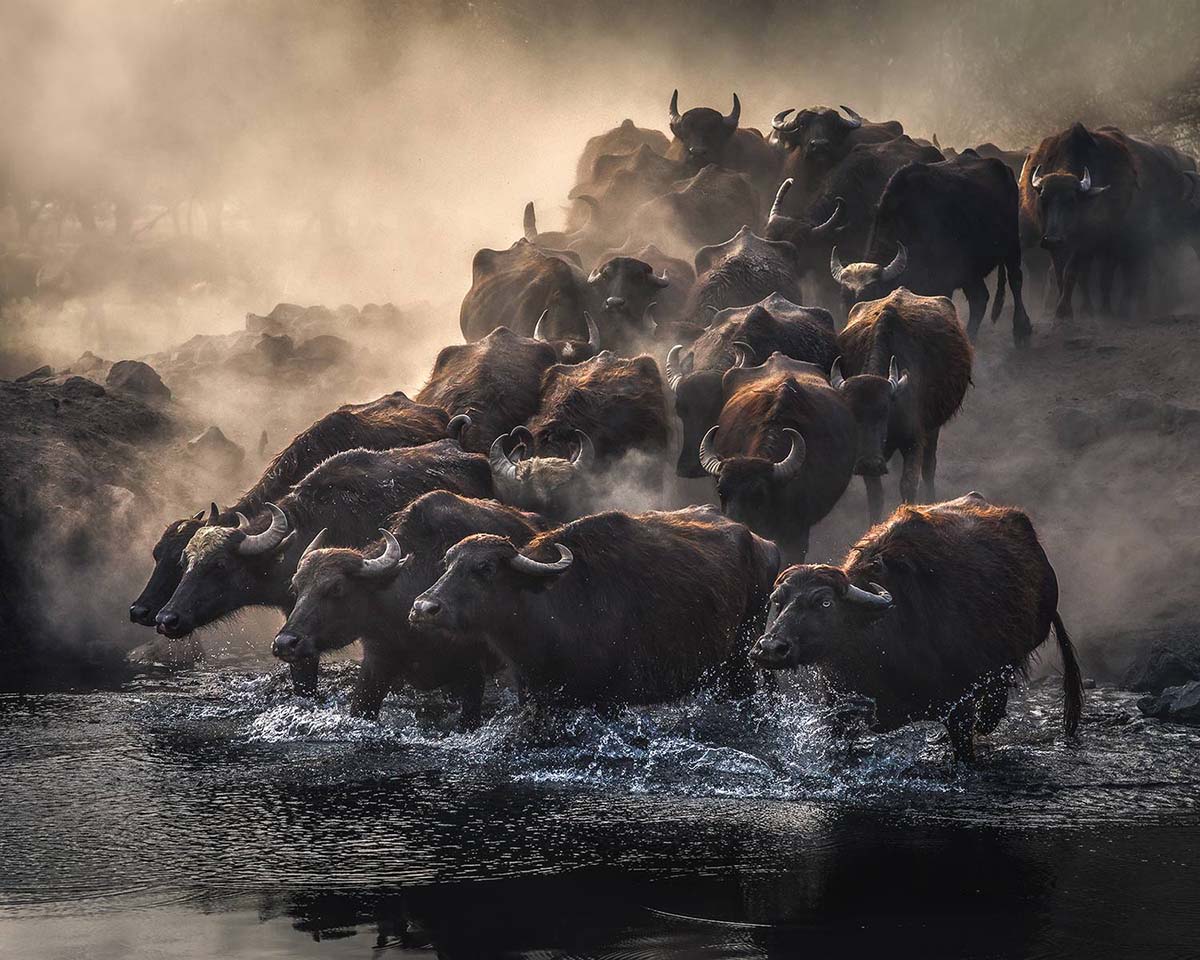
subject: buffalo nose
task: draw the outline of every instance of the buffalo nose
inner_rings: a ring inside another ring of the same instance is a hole
[[[1048,249],[1052,249],[1061,245],[1062,241],[1062,238],[1056,235],[1044,235],[1041,240],[1041,247]]]
[[[278,658],[287,660],[293,656],[300,642],[299,636],[291,633],[281,632],[275,638],[272,645],[272,654]]]
[[[149,608],[143,605],[137,604],[132,604],[129,609],[129,615],[131,622],[137,623],[145,625],[149,620]]]
[[[626,303],[625,297],[610,297],[606,299],[606,307],[609,309],[618,309],[624,307]]]
[[[751,652],[754,657],[767,661],[778,661],[786,658],[788,651],[788,645],[786,641],[764,636],[757,641]]]
[[[429,599],[419,598],[414,601],[412,612],[413,619],[432,619],[436,617],[441,609],[441,605],[438,601]]]
[[[168,635],[177,629],[181,620],[177,613],[164,611],[159,613],[156,619],[158,632],[163,633]]]

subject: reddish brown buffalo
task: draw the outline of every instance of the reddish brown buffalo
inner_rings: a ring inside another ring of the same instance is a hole
[[[864,477],[872,524],[882,519],[883,492],[880,477],[887,473],[887,464],[895,451],[902,453],[904,465],[900,483],[901,498],[906,502],[916,501],[918,476],[922,477],[925,502],[936,501],[935,476],[940,428],[957,413],[972,379],[973,350],[960,325],[952,302],[946,297],[920,297],[901,287],[883,299],[855,305],[838,340],[842,356],[831,372],[831,385],[838,389],[855,416],[858,438],[854,472]]]
[[[874,700],[872,729],[885,732],[919,720],[938,720],[947,726],[957,759],[974,759],[973,733],[990,733],[1005,715],[1008,687],[1027,667],[1053,626],[1063,663],[1064,723],[1068,735],[1074,735],[1081,715],[1082,681],[1074,650],[1059,613],[1058,581],[1027,515],[1017,509],[992,506],[974,492],[960,499],[927,507],[903,506],[885,524],[872,528],[850,552],[841,566],[805,565],[791,567],[780,574],[771,597],[766,630],[751,654],[761,665],[774,669],[811,665],[819,668],[832,696],[856,695]]]

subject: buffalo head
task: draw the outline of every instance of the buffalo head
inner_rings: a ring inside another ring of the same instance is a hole
[[[901,243],[897,243],[894,257],[886,264],[860,262],[842,265],[836,247],[832,249],[830,257],[830,272],[833,279],[840,287],[843,304],[847,309],[857,303],[881,298],[896,289],[908,265],[907,248]]]
[[[718,496],[723,514],[765,536],[772,536],[778,532],[780,518],[787,514],[782,505],[783,492],[789,484],[801,476],[806,455],[806,444],[801,434],[796,429],[784,428],[782,438],[788,442],[787,451],[779,461],[760,456],[736,455],[721,459],[715,451],[715,440],[719,427],[713,426],[705,435],[699,450],[700,463],[705,472],[716,478]]]
[[[672,94],[669,112],[669,128],[686,152],[685,160],[698,169],[710,163],[719,163],[725,148],[737,129],[740,115],[740,102],[736,93],[734,94],[732,111],[726,115],[708,107],[692,108],[680,116],[678,110],[678,90]]]
[[[893,605],[892,596],[875,582],[863,587],[852,584],[840,568],[824,565],[798,565],[785,570],[777,580],[770,598],[765,633],[752,645],[750,658],[763,667],[778,669],[814,663],[820,660],[839,645],[859,642],[858,633],[888,611]]]
[[[1040,165],[1036,165],[1029,178],[1029,186],[1035,192],[1038,217],[1042,227],[1041,247],[1051,250],[1069,244],[1074,236],[1085,204],[1105,192],[1109,187],[1094,182],[1089,169],[1085,166],[1080,177],[1066,172],[1043,173]]]
[[[886,459],[888,430],[895,405],[903,399],[908,389],[908,373],[899,371],[896,358],[892,356],[887,377],[865,374],[844,378],[841,368],[841,357],[834,361],[830,375],[830,385],[839,391],[853,414],[857,425],[857,446],[854,473],[861,476],[878,477],[887,473]]]

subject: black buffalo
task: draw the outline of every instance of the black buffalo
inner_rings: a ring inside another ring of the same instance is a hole
[[[752,650],[755,661],[769,668],[818,666],[833,695],[862,695],[874,700],[873,729],[885,732],[922,719],[945,723],[957,758],[968,761],[974,758],[974,732],[990,733],[1005,715],[1008,686],[1029,664],[1053,626],[1063,663],[1064,723],[1068,736],[1076,733],[1082,706],[1082,681],[1072,644],[1058,612],[1058,581],[1027,515],[1017,509],[993,506],[975,494],[929,507],[903,506],[885,524],[872,528],[852,549],[841,566],[797,565],[782,572],[772,593],[767,628]]]
[[[1013,298],[1013,338],[1018,347],[1027,344],[1033,331],[1022,298],[1023,279],[1018,218],[1019,194],[1011,172],[1000,160],[979,158],[968,151],[953,160],[930,164],[913,163],[894,173],[880,200],[868,246],[868,260],[843,266],[835,249],[831,257],[831,276],[839,283],[847,308],[855,303],[883,297],[902,284],[917,294],[948,297],[961,288],[969,304],[968,334],[975,340],[989,300],[986,276],[997,270],[997,288],[992,313],[994,321],[1003,305],[1005,276]]]
[[[798,189],[793,202],[807,207],[820,183],[854,148],[866,144],[875,144],[898,138],[904,134],[903,126],[898,121],[868,122],[849,107],[841,107],[842,112],[826,106],[814,106],[795,112],[791,109],[779,112],[772,122],[771,140],[785,153],[780,172],[781,177],[795,179]]]
[[[700,445],[699,460],[705,471],[715,477],[722,511],[760,534],[778,542],[786,555],[801,560],[807,553],[810,528],[831,510],[848,485],[854,461],[855,421],[839,393],[830,386],[822,369],[775,353],[762,366],[733,368],[724,375],[725,403],[716,425],[709,430]]]
[[[703,245],[718,243],[732,236],[745,225],[755,230],[761,221],[760,194],[747,176],[713,165],[705,167],[688,179],[680,181],[665,193],[637,208],[630,223],[631,236],[638,242],[653,244],[671,252],[688,253]]]
[[[541,518],[489,500],[469,499],[444,490],[428,493],[411,502],[389,525],[382,540],[364,547],[325,547],[320,534],[301,557],[291,583],[296,602],[273,644],[273,653],[307,675],[315,674],[320,655],[362,640],[363,660],[350,703],[352,714],[376,718],[385,697],[395,684],[406,682],[423,691],[443,687],[453,690],[461,701],[463,726],[472,727],[479,721],[485,674],[496,669],[495,659],[479,640],[451,647],[430,644],[414,634],[406,618],[416,596],[437,580],[444,552],[464,537],[481,533],[503,536],[519,547],[547,526]]]
[[[588,282],[593,288],[596,299],[602,306],[598,316],[597,326],[600,346],[626,356],[638,353],[655,334],[654,320],[647,310],[661,298],[672,283],[665,269],[659,275],[649,263],[634,257],[616,256],[604,261],[591,272]]]
[[[797,251],[792,243],[763,239],[744,226],[730,240],[701,248],[695,255],[696,280],[684,309],[684,319],[699,326],[707,326],[715,315],[726,308],[754,304],[775,292],[796,304],[802,302],[798,271],[799,265]]]
[[[723,375],[733,366],[751,366],[777,352],[793,359],[808,362],[826,370],[837,355],[837,339],[831,315],[823,309],[804,307],[774,293],[751,306],[728,308],[715,316],[710,327],[686,349],[676,344],[668,353],[665,371],[668,385],[673,394],[675,411],[682,425],[682,444],[676,469],[680,477],[700,477],[706,475],[698,459],[699,444],[706,431],[718,420],[724,401]]]
[[[214,503],[210,509],[169,523],[153,549],[154,568],[144,589],[130,607],[130,620],[146,626],[155,627],[157,614],[176,589],[183,574],[181,555],[193,535],[205,525],[230,527],[236,524],[236,513],[252,514],[262,510],[268,501],[277,500],[326,458],[343,451],[358,448],[377,450],[424,444],[447,436],[448,416],[439,404],[431,405],[424,401],[414,402],[399,390],[366,404],[347,404],[321,418],[297,436],[273,459],[257,482],[229,510],[221,511]]]
[[[669,126],[674,138],[667,152],[668,158],[680,161],[697,171],[710,164],[747,175],[762,196],[767,196],[774,185],[779,170],[779,157],[759,131],[739,126],[741,107],[737,94],[733,94],[733,108],[729,114],[723,115],[718,111],[707,107],[693,108],[681,115],[678,111],[678,90],[673,92],[669,110]]]
[[[706,507],[664,513],[592,515],[538,535],[522,550],[508,538],[483,534],[466,538],[447,551],[442,577],[415,600],[409,617],[414,625],[446,636],[445,642],[484,641],[509,663],[536,702],[607,705],[657,703],[681,697],[707,680],[727,679],[730,693],[746,693],[752,681],[746,669],[746,636],[761,619],[764,600],[780,561],[777,547]]]
[[[840,391],[854,415],[859,433],[854,471],[865,479],[871,523],[882,519],[882,477],[894,452],[901,452],[904,464],[900,484],[901,498],[906,502],[916,502],[918,478],[922,478],[925,503],[936,501],[935,476],[940,428],[958,412],[972,378],[973,352],[951,301],[944,297],[920,297],[902,287],[885,298],[856,305],[838,339],[841,357],[831,370],[831,385]]]

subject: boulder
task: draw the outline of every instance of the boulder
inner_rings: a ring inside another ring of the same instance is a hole
[[[1200,681],[1194,681],[1185,685],[1169,687],[1156,696],[1143,697],[1138,702],[1138,707],[1144,715],[1169,722],[1192,725],[1200,725]]]
[[[16,382],[22,383],[49,378],[53,376],[53,369],[48,365],[44,365],[19,377]]]
[[[1141,638],[1135,660],[1123,676],[1121,684],[1124,688],[1140,692],[1160,693],[1167,688],[1200,681],[1200,624],[1184,624],[1160,630],[1148,637]]]
[[[213,425],[186,444],[189,456],[198,461],[214,472],[233,473],[240,471],[245,455],[243,448],[226,437],[219,427]]]
[[[124,360],[114,363],[106,379],[106,384],[113,389],[134,393],[150,398],[165,400],[171,398],[171,392],[162,381],[157,372],[150,366],[142,361],[132,360]]]

